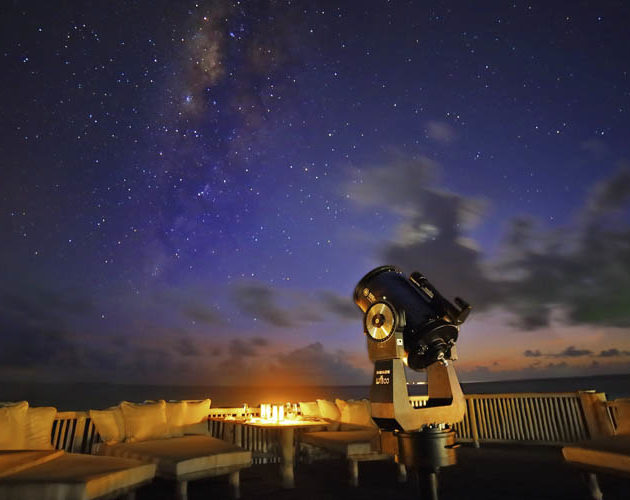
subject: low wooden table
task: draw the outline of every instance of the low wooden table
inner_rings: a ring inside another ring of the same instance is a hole
[[[271,422],[262,420],[255,418],[245,420],[245,419],[210,418],[209,420],[232,424],[235,424],[237,431],[239,426],[248,427],[246,426],[261,428],[278,430],[280,443],[280,470],[282,481],[282,487],[289,489],[295,487],[294,473],[295,453],[295,429],[319,427],[329,423],[322,420],[305,420],[303,421],[293,420],[285,422]],[[238,440],[240,433],[235,433],[234,440],[236,445]]]

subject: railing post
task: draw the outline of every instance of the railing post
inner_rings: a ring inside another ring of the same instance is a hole
[[[606,403],[606,395],[603,393],[597,393],[593,391],[578,391],[579,398],[589,435],[592,440],[601,437],[612,436],[614,433],[608,414]]]
[[[87,420],[87,416],[81,414],[77,416],[75,430],[73,438],[72,443],[70,443],[69,451],[77,453],[82,451],[84,446],[84,440],[85,428]]]
[[[476,414],[474,402],[474,397],[468,397],[466,398],[468,405],[467,409],[470,422],[472,438],[474,447],[479,448],[480,447],[478,431]]]

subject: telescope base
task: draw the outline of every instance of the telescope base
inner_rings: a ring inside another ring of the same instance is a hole
[[[451,430],[441,429],[437,427],[428,427],[420,431],[412,432],[396,432],[398,440],[398,454],[396,458],[398,463],[416,471],[422,499],[438,500],[438,475],[440,468],[456,464],[456,454],[455,433]]]

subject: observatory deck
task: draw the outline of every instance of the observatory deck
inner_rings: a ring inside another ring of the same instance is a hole
[[[476,499],[491,500],[522,499],[576,500],[588,498],[587,490],[581,480],[579,471],[564,464],[559,447],[486,445],[479,449],[468,446],[460,448],[458,453],[459,463],[452,467],[443,469],[440,474],[440,500],[469,500]],[[355,488],[348,485],[347,468],[343,461],[328,460],[309,464],[298,464],[295,473],[296,488],[292,490],[283,490],[274,464],[257,465],[241,472],[241,489],[242,499],[306,500],[311,499],[360,499],[364,500],[405,499],[421,500],[417,484],[411,476],[407,483],[397,484],[395,464],[388,462],[368,462],[361,464],[359,486]],[[190,483],[189,500],[208,498],[230,498],[226,480],[212,479]],[[600,484],[606,500],[628,499],[629,479],[600,475]],[[173,499],[173,483],[156,481],[138,491],[136,500]]]

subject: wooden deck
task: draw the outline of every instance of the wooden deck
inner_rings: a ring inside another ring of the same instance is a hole
[[[500,500],[512,499],[555,500],[579,500],[588,498],[586,489],[582,483],[579,472],[563,463],[560,448],[556,447],[488,445],[478,450],[468,445],[458,450],[459,463],[453,467],[443,469],[440,475],[440,500]],[[255,465],[241,474],[241,487],[242,499],[302,500],[339,499],[369,500],[410,499],[420,500],[417,484],[412,478],[405,484],[397,484],[395,464],[386,462],[369,462],[360,464],[360,486],[356,489],[347,485],[347,465],[339,460],[329,460],[308,464],[299,464],[296,469],[296,489],[287,491],[281,488],[276,464]],[[225,477],[189,483],[189,499],[229,498],[229,490]],[[619,500],[629,498],[630,480],[609,476],[601,476],[599,481],[606,500]],[[137,500],[174,499],[174,484],[162,481],[157,481],[138,490]]]

